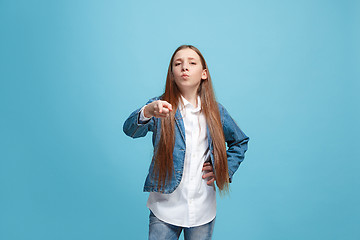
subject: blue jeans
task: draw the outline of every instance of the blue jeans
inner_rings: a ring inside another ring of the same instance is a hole
[[[149,222],[149,240],[178,240],[182,230],[184,230],[184,240],[210,240],[212,236],[215,221],[215,217],[211,222],[200,226],[187,228],[178,226],[172,225],[160,220],[150,211]]]

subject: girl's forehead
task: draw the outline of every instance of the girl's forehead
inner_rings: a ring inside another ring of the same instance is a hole
[[[185,49],[180,50],[175,54],[174,59],[174,61],[178,60],[189,59],[187,58],[192,58],[196,60],[200,60],[200,58],[198,54],[193,50],[189,48],[187,48]]]

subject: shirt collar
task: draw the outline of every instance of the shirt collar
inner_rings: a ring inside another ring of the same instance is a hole
[[[180,106],[182,109],[185,108],[190,108],[192,112],[197,112],[201,110],[201,100],[199,94],[197,97],[197,106],[196,108],[187,100],[181,95],[180,94],[183,104],[184,104],[183,108],[181,102],[180,105]]]

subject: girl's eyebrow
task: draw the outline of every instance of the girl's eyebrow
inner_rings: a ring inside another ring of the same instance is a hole
[[[187,58],[190,60],[197,60],[195,58],[189,57]],[[177,58],[179,59],[174,60],[174,62],[177,61],[182,61],[182,58]]]

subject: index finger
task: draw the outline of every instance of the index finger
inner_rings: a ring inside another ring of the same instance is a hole
[[[165,107],[169,109],[171,112],[172,110],[172,105],[166,101],[162,101],[163,105],[163,107]]]

